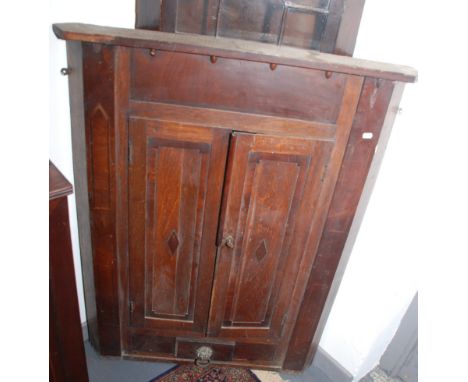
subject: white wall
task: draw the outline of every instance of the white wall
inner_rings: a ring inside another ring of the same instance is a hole
[[[60,75],[60,69],[67,66],[65,42],[57,39],[50,28],[50,118],[49,145],[49,157],[72,184],[73,182],[73,171],[71,145],[71,136],[68,94],[68,77]],[[79,22],[131,28],[134,26],[134,0],[101,0],[97,1],[89,0],[50,0],[50,24],[58,22]],[[72,242],[79,300],[81,321],[85,323],[86,319],[81,271],[76,214],[76,208],[74,194],[69,199],[69,207],[72,236]]]
[[[446,256],[460,253],[453,241],[444,244],[451,252],[432,242],[433,238],[454,235],[448,225],[436,229],[437,221],[453,221],[453,212],[464,207],[457,202],[468,194],[466,186],[454,183],[460,176],[454,167],[441,166],[440,158],[446,158],[452,163],[463,162],[464,150],[462,144],[468,140],[467,129],[460,129],[460,121],[449,111],[465,107],[466,97],[459,82],[462,71],[467,64],[451,57],[459,49],[452,40],[441,38],[448,35],[460,35],[461,31],[451,31],[463,14],[459,9],[446,17],[440,13],[440,4],[434,2],[397,0],[389,1],[367,0],[360,31],[355,57],[412,65],[420,71],[420,81],[416,84],[407,86],[402,103],[403,112],[397,118],[380,174],[340,289],[320,345],[358,379],[375,365],[395,332],[399,322],[418,287],[418,269],[435,261],[442,253]],[[73,181],[71,153],[67,79],[59,74],[60,68],[66,66],[65,45],[50,34],[50,76],[51,102],[50,157],[71,181]],[[51,0],[51,22],[84,22],[115,26],[132,27],[134,22],[134,0],[113,1],[109,0]],[[77,241],[75,205],[72,197],[70,207],[82,322],[85,320]],[[440,203],[438,197],[451,186],[451,197]],[[462,224],[458,224],[456,233],[463,238]],[[447,136],[451,137],[449,145],[440,143]],[[448,44],[450,49],[442,54],[439,49]],[[424,304],[424,293],[419,302]]]
[[[468,137],[467,121],[460,120],[455,111],[466,109],[466,91],[461,82],[466,80],[467,61],[455,56],[459,51],[456,40],[468,33],[453,29],[467,22],[460,19],[466,14],[458,4],[450,7],[451,11],[446,14],[432,2],[395,0],[391,1],[367,0],[354,57],[411,65],[419,70],[419,82],[406,87],[401,105],[402,113],[398,115],[378,179],[320,345],[354,375],[356,381],[375,366],[392,338],[406,309],[418,288],[419,269],[429,266],[429,261],[442,257],[439,268],[444,268],[443,262],[450,256],[442,245],[449,245],[454,254],[460,254],[461,248],[455,245],[452,223],[467,227],[462,217],[467,204],[459,204],[468,194],[466,184],[461,183],[456,163],[467,163],[465,145]],[[449,189],[452,194],[446,198],[442,196]],[[461,211],[459,217],[451,216],[457,210]]]

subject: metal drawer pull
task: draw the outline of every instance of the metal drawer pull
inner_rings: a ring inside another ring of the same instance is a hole
[[[209,347],[207,346],[203,346],[199,348],[198,347],[196,354],[197,354],[197,358],[195,360],[195,364],[198,366],[202,367],[206,367],[210,364],[211,358],[213,354],[213,350]]]

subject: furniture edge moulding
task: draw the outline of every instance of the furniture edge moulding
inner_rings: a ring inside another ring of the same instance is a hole
[[[272,46],[258,42],[199,35],[186,35],[144,30],[136,30],[77,23],[53,24],[53,31],[59,39],[130,47],[182,52],[195,54],[260,62],[271,64],[291,66],[314,69],[347,74],[364,76],[403,82],[415,82],[417,78],[417,71],[411,67],[358,59],[285,46]]]

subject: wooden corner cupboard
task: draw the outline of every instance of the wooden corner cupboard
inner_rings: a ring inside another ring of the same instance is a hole
[[[417,73],[411,68],[371,62],[283,46],[277,46],[247,41],[73,24],[56,24],[53,29],[59,38],[67,40],[75,181],[86,300],[91,341],[102,354],[178,362],[212,362],[268,369],[302,370],[311,363],[341,275],[337,270],[346,242],[361,199],[361,211],[365,202],[362,189],[370,189],[383,153],[405,82],[414,82]]]

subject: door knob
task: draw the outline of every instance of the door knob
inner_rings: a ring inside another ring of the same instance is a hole
[[[197,357],[195,360],[195,364],[198,366],[203,367],[207,367],[210,363],[213,352],[212,348],[208,346],[202,346],[196,350],[196,353]]]
[[[227,247],[232,249],[233,247],[234,249],[234,239],[232,235],[227,235],[223,240],[223,244]]]

